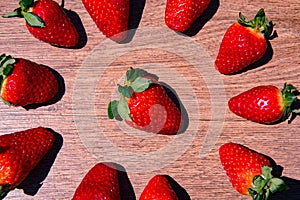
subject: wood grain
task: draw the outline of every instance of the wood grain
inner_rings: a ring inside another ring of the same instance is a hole
[[[299,55],[300,10],[299,1],[281,1],[277,0],[267,1],[223,1],[213,0],[210,9],[198,23],[190,37],[177,34],[167,29],[164,20],[165,1],[150,0],[146,1],[137,31],[131,40],[126,44],[116,44],[105,38],[98,30],[79,0],[65,0],[65,9],[75,12],[80,19],[88,40],[78,49],[67,49],[54,47],[39,41],[29,34],[22,19],[0,19],[0,51],[15,57],[22,57],[52,67],[64,78],[65,92],[63,98],[55,104],[28,110],[0,105],[1,116],[0,133],[4,134],[38,126],[50,127],[63,138],[61,149],[58,144],[55,160],[41,187],[31,195],[23,194],[22,190],[15,190],[9,193],[6,199],[71,199],[76,188],[87,171],[98,162],[112,161],[122,165],[125,169],[134,189],[137,199],[150,178],[156,174],[168,174],[187,191],[191,199],[250,199],[240,195],[232,188],[219,162],[218,153],[219,146],[230,141],[240,143],[272,157],[278,164],[284,167],[283,175],[294,180],[291,188],[295,190],[285,199],[300,199],[300,141],[299,128],[300,118],[296,118],[291,124],[284,122],[279,124],[266,126],[241,119],[229,111],[226,104],[230,97],[259,84],[271,84],[281,87],[286,82],[291,83],[300,88],[300,59]],[[186,109],[191,123],[184,134],[169,137],[147,134],[131,129],[122,123],[108,120],[106,116],[106,105],[115,95],[115,85],[122,81],[122,74],[129,66],[146,68],[152,72],[158,73],[162,81],[173,88]],[[270,41],[272,53],[268,62],[251,70],[232,76],[221,76],[215,72],[211,65],[217,54],[221,39],[228,26],[236,20],[241,10],[247,18],[252,18],[260,7],[265,8],[267,17],[274,22],[278,37]],[[18,6],[18,1],[1,0],[0,15],[10,12]],[[143,7],[143,1],[135,1],[137,9]],[[194,44],[204,51],[197,52],[191,48]],[[97,55],[105,60],[91,59],[91,55]],[[137,25],[139,19],[137,15],[131,26]],[[163,40],[167,39],[182,38],[177,41]],[[113,62],[106,65],[111,57]],[[177,52],[175,44],[180,48]],[[162,45],[156,42],[162,40]],[[200,63],[201,67],[194,66]]]

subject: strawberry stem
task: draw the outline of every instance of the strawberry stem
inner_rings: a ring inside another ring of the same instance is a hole
[[[249,27],[255,30],[259,30],[262,34],[263,33],[266,38],[269,38],[273,29],[273,24],[269,22],[269,21],[265,16],[265,14],[264,9],[260,9],[254,18],[255,19],[247,20],[245,18],[243,14],[239,13],[239,17],[238,22],[243,26]]]
[[[30,26],[35,27],[41,28],[45,27],[45,24],[41,18],[35,14],[29,11],[34,5],[34,0],[21,0],[19,3],[20,7],[16,9],[12,12],[7,14],[5,14],[1,17],[8,18],[17,17],[24,18],[25,20]]]

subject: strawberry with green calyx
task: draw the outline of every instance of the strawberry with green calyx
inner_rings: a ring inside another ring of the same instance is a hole
[[[39,104],[46,103],[55,98],[58,93],[59,89],[59,83],[57,78],[55,74],[47,67],[22,58],[15,58],[2,54],[0,57],[0,96],[2,100],[6,103],[10,105],[17,106],[25,106],[35,104]]]
[[[273,30],[273,25],[268,20],[265,16],[265,13],[263,9],[260,9],[257,13],[253,20],[246,20],[244,16],[240,12],[238,22],[236,22],[228,28],[224,36],[220,46],[219,52],[216,59],[215,64],[218,71],[223,74],[233,74],[242,70],[262,58],[265,54],[268,46],[267,41]]]
[[[155,176],[151,178],[151,179],[146,186],[143,191],[139,199],[140,200],[147,200],[151,199],[160,200],[178,200],[177,194],[175,192],[172,188],[167,178],[163,175],[155,175]]]
[[[52,131],[42,127],[39,127],[0,136],[0,199],[2,199],[6,196],[8,192],[16,188],[29,174],[37,165],[40,161],[45,155],[52,147],[54,142],[54,135]]]
[[[256,152],[246,147],[239,144],[233,143],[227,143],[222,145],[219,149],[219,154],[222,165],[233,187],[240,193],[244,195],[251,196],[255,200],[267,200],[273,194],[287,189],[286,185],[280,178],[276,177],[272,174],[272,165],[270,160],[263,155]]]
[[[33,36],[42,41],[50,44],[55,46],[66,47],[74,47],[78,44],[79,40],[79,34],[75,26],[59,4],[52,0],[40,0],[36,1],[32,0],[20,0],[19,5],[21,6],[16,9],[11,13],[3,15],[4,18],[19,17],[24,18],[26,22],[26,26],[29,31]]]
[[[298,100],[295,94],[297,90],[293,85],[289,84],[285,84],[282,90],[281,90],[275,86],[269,85],[262,86],[258,86],[241,93],[236,96],[232,97],[228,102],[229,109],[234,113],[239,116],[252,121],[265,124],[269,124],[281,121],[287,120],[292,113],[299,114],[299,110],[293,108],[294,103],[298,101]]]
[[[183,32],[189,29],[191,25],[195,22],[197,18],[203,14],[207,8],[211,0],[167,0],[165,14],[165,22],[168,27],[174,31]]]
[[[126,73],[126,78],[124,86],[118,85],[118,90],[121,95],[119,102],[115,100],[109,103],[108,112],[109,119],[115,118],[119,120],[124,120],[129,125],[135,128],[148,132],[171,135],[178,133],[181,125],[181,112],[166,92],[162,85],[158,82],[158,78],[148,74],[145,70],[139,69],[134,69],[130,68]]]

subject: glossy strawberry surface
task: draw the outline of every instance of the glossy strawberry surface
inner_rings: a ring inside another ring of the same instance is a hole
[[[47,67],[28,60],[21,58],[16,58],[12,70],[9,74],[3,81],[1,89],[1,95],[2,99],[11,104],[15,106],[24,106],[28,105],[41,103],[45,103],[51,100],[55,97],[58,92],[59,88],[59,84],[57,79],[53,72]]]
[[[155,176],[151,178],[151,179],[146,186],[143,191],[139,199],[140,200],[178,200],[178,198],[167,179],[164,175],[155,175]]]
[[[77,188],[72,199],[75,200],[91,200],[89,199],[98,200],[120,200],[120,191],[118,177],[118,172],[114,164],[104,163],[99,163],[92,167],[88,172],[83,179],[80,184]]]

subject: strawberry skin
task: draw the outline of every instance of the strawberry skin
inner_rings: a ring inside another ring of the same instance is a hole
[[[144,189],[139,199],[140,200],[178,200],[178,198],[167,179],[164,175],[155,175],[148,183]]]
[[[205,11],[208,6],[210,2],[210,0],[167,0],[165,14],[165,22],[168,27],[174,31],[183,32],[189,29],[193,22]]]
[[[120,191],[118,177],[118,172],[115,165],[111,163],[99,163],[89,170],[89,171],[85,176],[80,184],[77,188],[73,196],[73,200],[85,200],[89,199],[98,200],[120,200]]]
[[[271,30],[271,25],[265,17],[264,11],[261,8],[258,12],[254,19],[255,20],[245,20],[244,16],[240,13],[240,19],[235,23],[228,28],[225,34],[221,43],[219,51],[217,57],[215,61],[215,65],[218,71],[223,74],[233,74],[242,70],[246,68],[246,67],[262,58],[265,54],[267,49],[267,42],[266,38],[270,35],[269,30]]]
[[[129,8],[130,0],[82,0],[82,2],[92,19],[95,23],[99,30],[107,37],[117,42],[120,42],[126,39],[127,35],[129,15]]]
[[[294,95],[295,87],[291,85],[285,85],[283,89],[281,90],[274,86],[270,85],[266,85],[264,86],[258,86],[248,90],[238,95],[231,98],[228,102],[229,109],[234,113],[239,116],[252,121],[260,123],[269,124],[283,120],[287,119],[292,112],[291,107],[293,103],[297,100],[296,96]]]
[[[44,156],[51,148],[54,141],[54,137],[53,132],[43,127],[39,127],[35,128],[13,133],[0,136],[0,198],[5,196],[8,192],[18,186],[28,175],[40,161]]]
[[[9,56],[2,55],[1,69],[5,69],[4,70],[6,74],[1,74],[1,98],[7,103],[11,105],[18,106],[24,106],[28,105],[35,104],[45,103],[53,99],[57,94],[59,89],[59,85],[58,81],[56,77],[47,67],[22,58],[13,58]],[[11,62],[8,65],[7,62]]]
[[[117,118],[115,119],[123,120],[132,127],[148,132],[169,135],[178,133],[181,125],[181,113],[179,109],[168,95],[162,85],[155,79],[149,77],[147,72],[141,69],[134,69],[130,68],[126,74],[126,79],[123,86],[118,85],[118,89],[121,94],[121,97],[119,101],[114,101],[110,102],[108,111],[110,119]]]
[[[27,0],[20,0],[20,8],[15,10],[18,11],[7,15],[4,15],[4,17],[24,17],[26,22],[26,26],[29,31],[33,36],[42,41],[50,44],[55,46],[66,47],[74,47],[78,44],[79,40],[79,34],[75,26],[71,20],[64,11],[62,7],[56,2],[52,0],[39,0],[35,2],[32,0],[23,3]]]
[[[227,143],[222,145],[219,149],[219,154],[222,165],[233,187],[240,193],[244,195],[251,195],[253,199],[268,199],[270,194],[269,192],[274,193],[277,191],[281,191],[286,189],[286,186],[282,180],[271,175],[272,167],[269,159],[262,155],[246,147],[239,144],[233,143]]]
[[[178,132],[180,126],[181,120],[181,114],[179,110],[176,106],[168,96],[166,92],[162,86],[158,84],[152,84],[148,89],[143,92],[138,93],[134,93],[128,101],[128,105],[130,110],[130,116],[133,121],[126,121],[126,123],[138,129],[148,132],[156,133],[161,134],[173,134]]]

